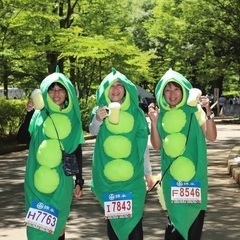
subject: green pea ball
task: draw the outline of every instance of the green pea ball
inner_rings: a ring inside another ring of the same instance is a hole
[[[59,180],[59,175],[56,170],[57,169],[51,169],[44,166],[40,166],[36,171],[34,174],[34,184],[37,190],[40,192],[47,194],[49,194],[55,191],[57,188],[59,184],[60,178]]]
[[[174,158],[180,155],[184,152],[185,148],[186,141],[186,137],[184,134],[180,133],[175,133],[167,135],[163,142],[163,147],[165,151],[166,154],[171,157]]]
[[[130,179],[133,175],[134,174],[134,170],[132,164],[128,161],[121,159],[115,159],[106,164],[104,168],[104,173],[105,177],[111,181],[115,182],[122,181],[126,181]]]
[[[58,133],[59,139],[63,139],[67,137],[70,133],[72,128],[70,119],[65,115],[64,114],[60,114],[54,113],[56,114],[51,114],[51,118],[49,117],[48,116],[43,125],[43,128],[45,133],[49,138],[58,139],[57,134],[55,128],[56,127]],[[55,125],[55,127],[54,128],[53,121]]]
[[[58,166],[61,162],[62,154],[61,149],[60,151],[59,141],[54,139],[50,139],[48,140],[44,140],[40,145],[37,152],[37,160],[40,165],[50,168],[54,168]]]
[[[110,136],[105,140],[103,145],[104,151],[108,156],[115,159],[116,158],[126,158],[130,155],[132,146],[131,143],[126,137],[117,135],[118,136]]]
[[[191,180],[194,177],[195,173],[195,166],[193,162],[190,159],[183,156],[181,156],[174,160],[170,168],[170,172],[173,177],[178,181],[183,181],[187,182]]]
[[[162,123],[163,129],[168,133],[175,133],[180,132],[185,125],[186,123],[186,115],[182,109],[173,109],[171,110],[166,112],[163,118]]]
[[[130,132],[133,128],[134,123],[134,119],[132,115],[125,111],[120,111],[119,124],[110,124],[109,121],[104,121],[106,122],[106,126],[110,132],[114,133],[115,134],[121,134]]]

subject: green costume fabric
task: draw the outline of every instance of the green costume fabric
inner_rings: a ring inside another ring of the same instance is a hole
[[[27,161],[24,186],[25,190],[26,212],[28,210],[33,200],[49,204],[58,210],[58,218],[56,228],[53,234],[39,230],[30,226],[27,227],[27,236],[29,240],[57,240],[65,226],[70,210],[73,193],[73,177],[65,175],[62,168],[61,159],[62,156],[59,143],[55,129],[51,120],[47,114],[47,110],[52,119],[58,132],[62,147],[67,153],[71,153],[77,148],[79,144],[84,142],[84,137],[82,129],[81,115],[75,90],[69,79],[61,73],[53,73],[45,78],[42,82],[40,87],[45,105],[41,111],[35,110],[35,111],[30,123],[29,130],[31,134],[31,140],[29,148],[29,155]],[[65,108],[60,111],[60,107],[51,100],[48,94],[48,87],[54,82],[60,82],[67,90],[68,101]]]
[[[188,239],[188,231],[193,222],[201,210],[206,210],[207,206],[207,193],[208,189],[207,174],[207,158],[206,141],[200,126],[195,115],[198,107],[191,107],[187,105],[187,99],[189,95],[189,91],[192,87],[189,81],[179,73],[169,69],[161,79],[156,87],[155,91],[157,103],[160,109],[160,113],[158,121],[158,129],[162,139],[161,159],[162,177],[164,174],[162,185],[165,202],[169,216],[175,228],[180,232],[184,239]],[[173,203],[171,200],[171,180],[177,180],[179,184],[183,182],[195,181],[200,181],[201,187],[201,202],[183,203]],[[164,88],[168,82],[176,82],[182,87],[183,95],[182,101],[174,108],[169,107],[163,95]]]
[[[126,93],[121,107],[119,125],[112,125],[106,118],[100,128],[96,140],[92,168],[92,178],[91,189],[96,196],[102,207],[104,207],[104,201],[103,197],[105,193],[126,192],[132,192],[132,217],[126,218],[110,219],[112,227],[120,240],[126,240],[133,229],[142,217],[146,193],[146,186],[144,178],[143,159],[145,149],[146,149],[149,131],[146,119],[143,112],[139,107],[138,102],[138,94],[135,85],[122,74],[114,69],[112,69],[112,73],[108,74],[102,82],[97,90],[97,102],[98,106],[106,106],[111,102],[108,96],[109,88],[114,82],[119,81],[125,88]],[[92,116],[93,117],[95,113],[95,109]]]

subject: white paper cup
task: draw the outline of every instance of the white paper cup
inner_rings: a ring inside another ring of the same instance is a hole
[[[200,89],[196,88],[193,88],[189,90],[189,96],[187,100],[187,105],[192,106],[192,107],[197,106],[197,105],[199,102],[199,100],[202,94],[202,91]]]
[[[38,110],[42,110],[40,109],[44,108],[44,102],[42,96],[41,90],[39,89],[35,89],[31,94],[31,96],[30,96],[33,101],[34,109]]]
[[[112,102],[108,105],[107,109],[109,110],[108,117],[109,122],[113,124],[118,124],[119,122],[119,118],[120,114],[121,104],[117,102]]]

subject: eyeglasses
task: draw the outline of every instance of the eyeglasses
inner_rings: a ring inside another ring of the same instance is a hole
[[[53,89],[55,88],[51,89],[47,92],[50,92],[48,93],[52,95],[56,93],[63,95],[61,94],[66,94],[66,90],[61,88],[57,89]]]
[[[118,90],[123,89],[124,89],[124,86],[123,85],[119,83],[120,84],[117,84],[113,85],[115,84],[111,85],[110,89],[111,88],[112,89],[120,89]]]

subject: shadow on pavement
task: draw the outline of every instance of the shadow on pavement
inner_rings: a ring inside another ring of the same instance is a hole
[[[22,152],[18,152],[6,155],[1,155],[0,158],[1,179],[0,184],[0,228],[13,227],[19,227],[23,226],[24,208],[24,202],[23,181],[24,177],[25,163],[27,155],[27,150]]]
[[[208,153],[209,163],[208,167],[209,177],[209,204],[204,226],[204,230],[202,240],[221,240],[240,239],[240,210],[240,203],[239,198],[240,190],[239,185],[234,182],[227,172],[227,159],[231,150],[239,141],[240,137],[240,127],[233,130],[239,137],[232,140],[232,136],[222,137],[214,143],[208,143]],[[28,150],[18,152],[14,152],[4,155],[0,155],[0,169],[1,173],[0,188],[0,240],[10,240],[14,239],[21,240],[25,240],[23,221],[25,216],[23,186],[25,166]],[[106,234],[106,224],[103,215],[103,211],[90,190],[91,169],[92,155],[95,140],[88,140],[83,146],[84,163],[83,164],[83,172],[85,180],[84,195],[80,200],[74,199],[72,204],[72,208],[66,229],[66,239],[72,240],[83,239],[95,240],[96,239],[107,239]],[[156,188],[147,195],[143,220],[145,240],[163,240],[166,221],[166,212],[162,210],[157,197]],[[160,169],[159,158],[159,154],[150,148],[150,156],[154,175],[158,174]],[[222,131],[228,131],[228,127],[221,126]]]

